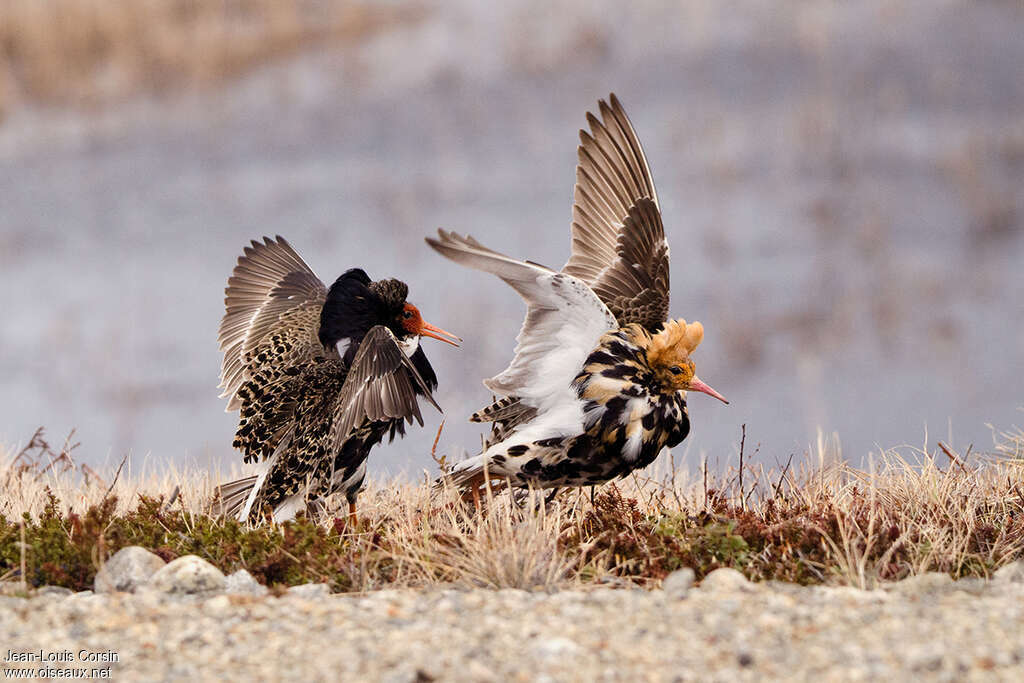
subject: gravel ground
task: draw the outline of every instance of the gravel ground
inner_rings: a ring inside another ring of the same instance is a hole
[[[695,588],[647,591],[604,588],[543,594],[511,590],[382,591],[362,596],[318,596],[315,589],[278,597],[220,593],[207,597],[174,597],[154,592],[0,597],[0,656],[10,660],[10,650],[56,656],[68,650],[72,661],[56,666],[105,668],[115,680],[221,679],[382,681],[595,680],[894,680],[1024,680],[1024,583],[965,580],[953,584],[946,577],[926,575],[883,590],[755,585],[725,575]],[[82,663],[79,650],[117,654],[117,663]],[[4,668],[39,668],[45,664],[6,662]]]

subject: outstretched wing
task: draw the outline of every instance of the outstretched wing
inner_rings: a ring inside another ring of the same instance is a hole
[[[588,111],[589,133],[581,129],[574,197],[572,232],[572,254],[562,271],[585,281],[614,314],[620,326],[635,322],[654,332],[667,319],[669,303],[669,249],[665,237],[656,193],[646,158],[636,134],[617,97],[612,93],[609,103],[599,101],[600,120]]]
[[[513,361],[505,371],[483,383],[490,389],[503,396],[518,396],[528,405],[535,408],[549,407],[572,398],[571,383],[603,333],[617,327],[616,320],[607,307],[585,283],[569,274],[554,271],[539,265],[512,259],[483,246],[473,238],[440,230],[438,239],[427,238],[428,244],[443,255],[461,264],[494,274],[514,288],[528,304],[527,314],[519,335]]]
[[[219,343],[224,355],[221,372],[222,397],[229,397],[227,411],[237,410],[241,405],[239,390],[257,368],[278,369],[303,363],[318,357],[337,357],[335,352],[325,350],[317,337],[321,310],[326,299],[326,288],[309,267],[281,236],[272,239],[265,237],[262,243],[254,241],[239,258],[225,291],[225,313],[219,329]]]
[[[372,328],[364,337],[355,356],[335,405],[331,441],[335,453],[351,433],[367,420],[378,421],[393,419],[405,419],[411,424],[414,418],[422,426],[423,419],[419,409],[416,394],[417,385],[428,402],[441,411],[431,394],[429,387],[398,343],[396,337],[387,327],[379,325]]]

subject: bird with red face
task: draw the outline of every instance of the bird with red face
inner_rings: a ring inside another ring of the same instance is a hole
[[[223,354],[221,382],[228,411],[241,411],[233,445],[244,454],[244,462],[257,464],[260,473],[220,486],[215,501],[220,512],[246,522],[259,520],[268,512],[277,523],[292,518],[301,510],[322,509],[325,496],[342,492],[348,500],[350,518],[354,522],[356,498],[365,478],[368,453],[386,437],[404,436],[406,422],[424,424],[419,407],[420,398],[440,410],[432,395],[438,380],[420,344],[421,337],[431,337],[457,346],[459,338],[424,321],[418,309],[407,301],[408,285],[396,279],[372,280],[361,268],[347,270],[328,289],[281,236],[246,247],[228,282],[219,339]]]
[[[690,431],[686,392],[702,392],[725,402],[721,395],[697,377],[692,356],[704,333],[701,323],[669,318],[669,247],[665,237],[658,199],[643,149],[617,97],[599,103],[600,118],[588,113],[589,132],[580,130],[570,258],[561,271],[505,256],[470,238],[441,230],[427,244],[452,261],[499,276],[524,298],[528,307],[512,363],[501,373],[483,383],[500,398],[469,419],[494,424],[482,453],[456,464],[443,480],[478,498],[483,483],[543,489],[601,484],[651,464],[663,448],[680,444]]]

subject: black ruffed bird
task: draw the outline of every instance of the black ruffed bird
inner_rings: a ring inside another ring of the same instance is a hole
[[[354,521],[356,499],[365,477],[368,452],[386,436],[404,435],[406,421],[423,423],[418,397],[440,410],[432,395],[438,380],[418,341],[424,335],[458,346],[457,337],[424,321],[418,309],[406,300],[409,286],[396,279],[374,281],[358,267],[343,273],[328,289],[281,236],[245,248],[225,288],[225,312],[218,336],[224,355],[221,373],[222,397],[228,397],[227,411],[241,411],[233,446],[243,452],[245,462],[260,464],[260,473],[219,487],[217,501],[220,511],[244,521],[255,521],[269,508],[275,521],[290,519],[337,491],[345,494]]]
[[[528,309],[511,365],[483,384],[501,397],[469,419],[494,424],[483,452],[455,465],[445,479],[475,497],[487,476],[497,485],[507,482],[518,487],[551,488],[600,484],[651,464],[663,448],[678,445],[690,430],[685,392],[704,392],[725,402],[725,398],[696,376],[691,355],[704,336],[701,323],[667,319],[669,306],[669,249],[664,233],[659,205],[647,161],[635,132],[617,98],[611,94],[610,103],[599,102],[601,119],[587,113],[590,132],[580,131],[573,212],[571,257],[561,272],[508,257],[488,249],[474,239],[441,230],[437,239],[426,239],[435,250],[458,263],[496,275],[514,288],[527,302]]]

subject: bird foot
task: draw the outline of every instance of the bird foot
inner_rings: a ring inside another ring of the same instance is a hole
[[[358,526],[358,521],[355,504],[350,502],[349,505],[349,514],[345,517],[335,517],[333,524],[334,531],[340,535],[347,531],[350,525],[354,532]]]

